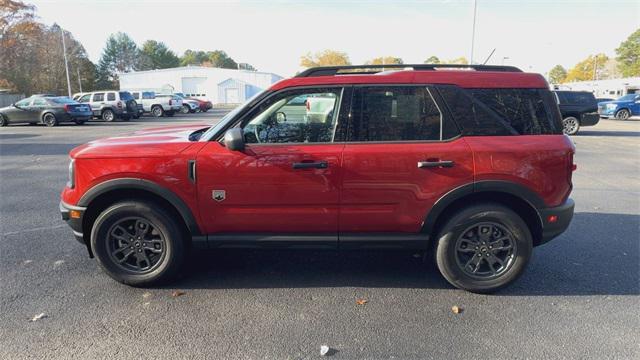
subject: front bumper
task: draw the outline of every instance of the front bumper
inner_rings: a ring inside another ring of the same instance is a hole
[[[563,233],[568,228],[573,217],[575,204],[572,199],[568,199],[565,203],[557,207],[541,209],[539,212],[542,222],[542,238],[539,245],[546,243]],[[550,221],[554,215],[555,217],[556,221]]]
[[[77,241],[85,245],[86,245],[84,238],[82,226],[82,219],[85,212],[86,208],[67,204],[63,201],[60,201],[59,205],[59,209],[63,220],[66,221],[73,231],[74,236]]]

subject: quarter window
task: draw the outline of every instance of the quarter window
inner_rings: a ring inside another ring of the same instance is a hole
[[[443,121],[443,113],[436,102],[432,90],[425,86],[400,86],[386,87],[374,87],[358,88],[354,93],[352,104],[352,122],[348,130],[347,140],[352,141],[432,141],[445,139],[450,137],[458,131]]]
[[[327,89],[322,91],[316,90],[297,91],[289,92],[269,98],[259,106],[257,111],[253,113],[243,127],[245,142],[250,143],[309,143],[332,142],[338,117],[338,110],[343,89]]]
[[[111,93],[107,93],[107,101],[115,101],[116,97],[115,98],[115,93],[109,92]]]

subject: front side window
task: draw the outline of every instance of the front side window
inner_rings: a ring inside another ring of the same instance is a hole
[[[32,98],[27,98],[22,100],[21,100],[16,103],[15,105],[19,107],[24,107],[29,106],[32,100]]]
[[[432,92],[427,86],[382,86],[357,88],[354,93],[352,103],[352,123],[350,124],[347,137],[348,141],[436,141],[449,138],[457,131],[444,122],[443,113],[436,102]]]
[[[35,98],[33,104],[35,106],[44,106],[48,105],[47,101],[43,98]]]
[[[257,107],[259,108],[249,115],[248,121],[244,122],[243,130],[246,143],[313,143],[332,142],[338,116],[338,110],[343,89],[329,89],[299,90],[285,93],[271,97]]]
[[[155,93],[151,92],[143,92],[142,95],[142,99],[154,99],[155,97]]]
[[[91,94],[88,94],[84,95],[78,99],[78,102],[83,103],[88,103],[90,100]]]

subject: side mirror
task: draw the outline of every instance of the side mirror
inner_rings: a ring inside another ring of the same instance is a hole
[[[12,103],[14,104],[12,104],[10,105],[16,108],[19,108],[18,104],[17,106],[16,103]]]
[[[241,151],[245,149],[244,134],[242,128],[233,128],[226,131],[224,138],[224,143],[226,147],[230,150],[235,151]]]
[[[287,118],[285,113],[283,112],[278,112],[274,115],[276,115],[276,120],[279,124],[280,123],[286,122]]]

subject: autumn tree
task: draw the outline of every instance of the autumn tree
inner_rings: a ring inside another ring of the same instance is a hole
[[[378,57],[371,60],[365,62],[366,65],[379,65],[398,64],[402,64],[404,63],[402,59],[400,58],[389,56],[385,56],[387,57]]]
[[[469,62],[466,57],[462,56],[448,61],[447,64],[453,64],[468,65],[469,63]]]
[[[226,52],[221,50],[216,50],[209,53],[208,59],[212,67],[223,68],[233,69],[237,69],[238,65],[232,58],[228,56]]]
[[[633,33],[624,41],[620,45],[616,50],[618,64],[618,68],[624,77],[640,76],[640,28]]]
[[[300,58],[300,65],[304,67],[331,66],[351,65],[349,58],[345,52],[336,51],[327,49],[323,51],[315,53],[316,54],[308,53]]]
[[[609,59],[605,54],[598,54],[596,55],[591,55],[577,64],[567,72],[567,75],[564,81],[569,82],[582,81],[598,79],[602,79],[607,77],[606,69],[605,65]]]
[[[180,65],[180,60],[176,54],[167,47],[164,43],[153,40],[147,40],[142,45],[140,50],[143,57],[141,61],[140,67],[145,70],[158,69],[162,69],[176,67]]]
[[[440,64],[440,59],[436,56],[431,56],[425,60],[424,63],[427,64]]]
[[[564,67],[560,65],[556,65],[550,70],[548,75],[549,81],[550,83],[554,84],[558,84],[563,82],[567,75],[567,71]]]
[[[140,51],[135,43],[126,33],[119,32],[111,35],[108,39],[97,66],[97,86],[106,89],[118,87],[118,73],[122,73],[145,69],[144,57],[142,57]]]

